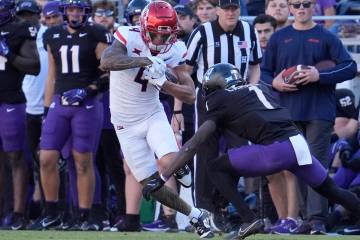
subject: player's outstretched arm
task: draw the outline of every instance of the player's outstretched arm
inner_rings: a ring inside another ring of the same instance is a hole
[[[102,54],[100,64],[100,68],[104,71],[117,71],[129,69],[139,67],[144,67],[152,64],[152,61],[146,57],[130,57],[127,55],[127,51],[126,46],[125,46],[120,42],[116,40],[112,43],[112,45],[105,49]]]
[[[195,90],[194,83],[190,75],[185,63],[174,68],[173,69],[176,74],[178,78],[179,84],[173,83],[169,81],[167,81],[163,84],[161,88],[167,93],[173,96],[179,100],[188,104],[193,104],[195,101]]]
[[[168,168],[164,170],[161,174],[166,180],[170,178],[176,170],[183,166],[190,160],[193,158],[201,144],[205,142],[208,137],[215,132],[217,127],[215,122],[212,120],[206,120],[200,127],[198,130],[190,140],[185,143],[185,144],[171,161]]]
[[[24,72],[27,74],[36,75],[38,75],[40,71],[40,62],[39,55],[37,50],[36,43],[34,40],[26,40],[23,44],[20,49],[19,55],[14,55],[14,59],[12,62],[13,66],[19,70],[19,71]]]

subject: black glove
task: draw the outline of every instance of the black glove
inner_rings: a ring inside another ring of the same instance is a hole
[[[164,182],[158,174],[157,176],[156,176],[148,181],[144,187],[143,186],[142,193],[143,195],[146,200],[149,200],[150,198],[151,193],[155,192],[161,188],[165,183],[165,180]]]

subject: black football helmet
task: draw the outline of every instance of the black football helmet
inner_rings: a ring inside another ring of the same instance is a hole
[[[12,20],[15,12],[15,4],[13,0],[0,0],[0,26]]]
[[[63,0],[60,4],[59,8],[63,15],[64,21],[68,23],[71,28],[76,29],[77,29],[84,25],[87,21],[91,13],[92,7],[91,9],[91,4],[89,0]],[[69,21],[68,18],[66,11],[66,9],[69,7],[76,7],[84,10],[82,21]]]
[[[231,89],[238,86],[245,85],[246,81],[242,77],[239,70],[234,65],[227,63],[218,63],[209,68],[206,72],[203,79],[202,86],[203,95],[207,96],[211,93],[217,90],[226,89]]]
[[[132,25],[132,19],[134,15],[140,15],[142,11],[151,1],[149,0],[131,0],[128,5],[125,11],[125,17],[129,25]]]

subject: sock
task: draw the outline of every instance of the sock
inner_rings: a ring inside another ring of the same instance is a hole
[[[191,210],[190,215],[189,213],[188,217],[190,220],[194,218],[198,218],[201,214],[202,212],[197,208],[193,207]]]
[[[13,218],[16,219],[23,217],[24,214],[22,213],[17,212],[13,212]]]
[[[53,217],[57,216],[58,212],[58,202],[56,201],[46,201],[45,204],[46,209],[47,213],[49,216]]]
[[[88,221],[89,219],[90,213],[90,209],[86,208],[79,208],[79,216],[80,222]]]

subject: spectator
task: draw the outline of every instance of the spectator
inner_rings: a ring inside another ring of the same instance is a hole
[[[335,116],[335,84],[353,78],[356,74],[356,64],[351,58],[342,45],[341,41],[335,36],[312,20],[313,12],[315,8],[315,1],[299,2],[292,0],[289,3],[291,12],[294,16],[294,23],[274,33],[269,42],[264,55],[264,61],[262,65],[262,79],[279,92],[281,104],[290,109],[291,116],[308,141],[312,154],[327,168],[329,164],[327,154],[329,147],[333,123]],[[324,224],[328,209],[326,200],[310,189],[307,190],[307,215],[310,225],[305,224],[298,227],[296,232],[318,234],[322,234],[326,232]],[[302,75],[298,77],[295,85],[283,83],[282,72],[287,68],[298,64],[302,64],[312,66],[307,70],[301,71]],[[323,60],[332,60],[337,66],[319,71],[313,66]]]
[[[58,1],[53,1],[48,3],[44,6],[42,14],[43,14],[45,22],[45,26],[50,27],[52,27],[63,23],[63,18],[62,13],[61,13],[59,8],[60,2]]]
[[[96,1],[93,5],[93,7],[92,18],[95,23],[102,25],[106,28],[111,32],[117,31],[116,30],[116,28],[118,24],[115,22],[116,18],[116,7],[113,2],[111,2],[107,0],[103,0],[101,1]]]
[[[215,20],[217,18],[216,11],[217,1],[215,0],[194,0],[192,3],[194,13],[198,18],[200,22],[200,23],[204,23]]]
[[[258,34],[260,46],[263,52],[265,51],[268,42],[271,36],[275,31],[277,27],[277,23],[275,18],[269,15],[261,14],[254,19],[253,25],[255,28]]]
[[[290,22],[288,19],[290,13],[289,10],[288,1],[286,0],[267,0],[266,2],[265,9],[265,13],[275,18],[277,22],[277,29],[275,30],[278,30],[290,24]]]

